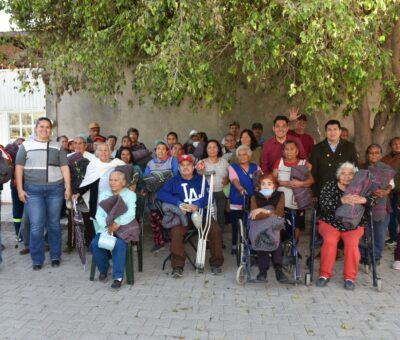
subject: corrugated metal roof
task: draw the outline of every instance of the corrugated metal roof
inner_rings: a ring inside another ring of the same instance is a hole
[[[28,91],[20,92],[21,86],[20,80],[18,79],[20,72],[25,72],[27,79],[34,81],[30,69],[22,69],[12,70],[6,69],[4,70],[0,70],[0,111],[12,112],[43,111],[45,108],[45,86],[42,80],[38,78],[38,86],[32,86],[33,94]]]

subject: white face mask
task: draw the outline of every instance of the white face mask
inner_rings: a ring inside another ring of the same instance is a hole
[[[197,147],[199,145],[199,141],[194,141],[193,144],[194,147]]]

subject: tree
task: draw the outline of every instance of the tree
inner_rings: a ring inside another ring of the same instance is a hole
[[[309,113],[316,109],[329,113],[340,107],[346,115],[354,112],[357,124],[363,123],[369,141],[376,137],[375,128],[379,130],[398,106],[399,64],[399,7],[396,0],[316,0],[300,1],[278,0],[117,0],[113,1],[105,0],[6,0],[6,7],[19,27],[31,34],[30,50],[32,57],[38,59],[45,74],[49,75],[56,85],[58,94],[66,91],[87,90],[102,98],[120,93],[125,80],[125,69],[130,70],[134,76],[132,90],[141,94],[149,94],[155,102],[163,105],[178,104],[187,96],[196,104],[220,105],[221,111],[229,111],[235,101],[237,90],[244,87],[252,91],[284,91],[290,99],[303,101]],[[366,103],[367,93],[372,88],[380,90],[382,101],[372,130],[367,120],[373,113]]]

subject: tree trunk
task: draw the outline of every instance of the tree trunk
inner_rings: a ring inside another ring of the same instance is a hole
[[[353,116],[354,122],[354,139],[356,148],[362,157],[366,148],[372,141],[372,130],[370,125],[370,121],[371,113],[368,103],[368,98],[366,93],[363,99],[359,109],[357,111]]]

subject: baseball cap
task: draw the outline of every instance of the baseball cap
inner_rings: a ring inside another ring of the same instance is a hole
[[[94,121],[95,122],[91,122],[89,125],[89,129],[96,128],[100,128],[100,127],[99,123]]]
[[[192,163],[194,163],[194,161],[191,155],[181,155],[178,160],[179,164],[183,162],[184,161],[188,161]]]

